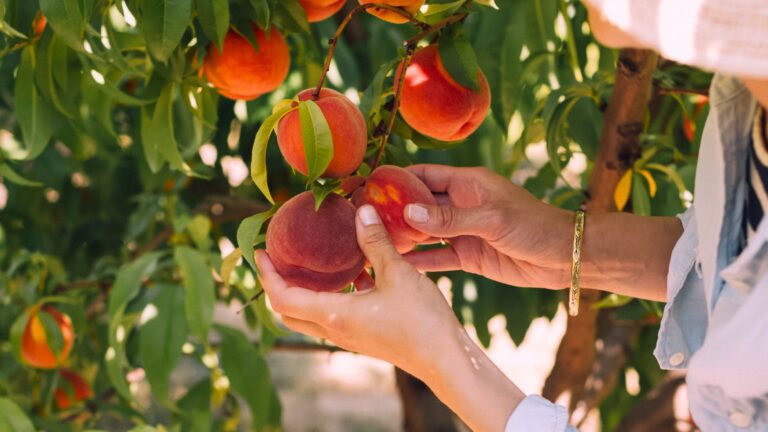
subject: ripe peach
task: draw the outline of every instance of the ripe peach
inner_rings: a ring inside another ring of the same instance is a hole
[[[32,23],[33,33],[34,38],[36,39],[42,36],[42,32],[43,33],[47,24],[47,21],[44,15],[42,15],[42,12],[38,12]]]
[[[359,4],[375,3],[379,3],[395,7],[399,7],[412,14],[416,14],[424,3],[424,0],[359,0]],[[408,19],[401,15],[395,12],[381,8],[369,8],[368,12],[385,21],[397,24],[408,22]]]
[[[425,184],[412,173],[402,168],[390,165],[385,165],[377,168],[370,175],[366,183],[363,201],[371,205],[376,209],[396,248],[401,254],[410,251],[420,242],[426,240],[429,236],[411,227],[404,219],[404,210],[407,205],[413,203],[436,205],[436,200]]]
[[[254,24],[254,34],[258,43],[258,50],[254,49],[248,40],[233,30],[229,31],[225,37],[221,52],[212,43],[208,48],[203,64],[202,71],[208,80],[222,95],[231,99],[241,99],[250,100],[276,89],[285,79],[288,73],[290,65],[289,49],[282,35],[273,27],[268,35]]]
[[[337,91],[323,88],[320,93],[319,98],[315,101],[323,113],[331,132],[334,149],[334,155],[329,165],[322,176],[329,178],[344,177],[354,172],[362,162],[365,153],[367,142],[367,133],[365,121],[359,109],[347,98]],[[293,110],[283,117],[278,124],[276,130],[278,144],[285,159],[292,167],[303,174],[308,175],[304,145],[301,130],[299,111]],[[298,94],[298,99],[303,101],[311,99],[313,89],[306,89]]]
[[[266,233],[267,252],[279,273],[290,285],[302,287],[317,291],[337,292],[343,289],[355,280],[362,273],[366,259],[357,244],[355,226],[355,207],[347,200],[336,194],[330,194],[323,202],[318,211],[314,211],[314,198],[312,192],[303,192],[285,203],[272,218]]]
[[[427,136],[444,141],[454,141],[463,140],[476,130],[489,112],[491,99],[488,83],[482,71],[478,70],[478,76],[480,91],[465,87],[457,83],[444,68],[437,46],[432,45],[416,51],[411,64],[406,71],[401,97],[400,113],[405,121],[415,130]]]
[[[306,13],[309,22],[316,22],[324,20],[330,17],[340,10],[345,4],[346,0],[299,0]]]
[[[61,369],[59,372],[63,380],[62,384],[54,391],[54,396],[58,409],[63,410],[67,409],[76,403],[90,398],[94,395],[91,387],[85,379],[77,373],[69,369]]]
[[[52,369],[61,365],[67,358],[72,348],[74,340],[74,329],[70,317],[51,306],[44,306],[40,308],[34,307],[29,310],[29,318],[23,332],[21,342],[21,356],[23,361],[30,366],[43,369]],[[55,354],[49,345],[45,329],[40,317],[39,313],[46,313],[50,315],[59,327],[63,341],[61,352]]]

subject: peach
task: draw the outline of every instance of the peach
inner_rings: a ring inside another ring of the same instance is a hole
[[[21,356],[23,361],[30,366],[42,369],[52,369],[61,365],[67,358],[73,346],[75,334],[72,322],[69,316],[50,306],[29,308],[29,318],[23,332],[21,342]],[[63,340],[63,345],[60,352],[54,353],[49,344],[44,325],[40,317],[39,313],[46,313],[50,315],[58,326]]]
[[[430,190],[420,179],[410,172],[402,168],[390,165],[385,165],[379,167],[372,172],[367,180],[362,201],[371,205],[376,209],[396,248],[401,254],[410,251],[419,243],[429,238],[429,236],[413,228],[405,221],[404,212],[406,205],[413,203],[436,205],[436,201]],[[356,201],[360,202],[360,197],[353,197]]]
[[[299,2],[304,9],[309,22],[316,22],[324,20],[330,17],[340,10],[345,4],[346,0],[299,0]]]
[[[287,76],[290,66],[290,56],[288,47],[282,35],[273,27],[268,35],[254,24],[253,29],[258,45],[258,50],[254,48],[246,38],[231,29],[225,37],[221,51],[212,44],[208,47],[206,56],[203,63],[202,72],[210,83],[217,89],[220,94],[228,98],[250,100],[262,95],[273,91],[281,85]]]
[[[365,121],[361,112],[350,100],[340,93],[334,90],[323,88],[319,94],[319,98],[315,101],[322,112],[330,128],[334,149],[333,158],[322,176],[328,178],[335,178],[347,176],[357,170],[363,159],[367,144],[367,131]],[[278,144],[285,159],[293,168],[305,175],[308,175],[304,144],[301,131],[300,117],[298,111],[294,110],[285,115],[279,122],[276,129]],[[298,94],[298,99],[302,101],[311,99],[313,89],[306,89]]]
[[[336,194],[329,194],[321,205],[318,211],[314,211],[314,198],[312,192],[308,191],[300,194],[285,203],[272,218],[266,233],[267,252],[279,274],[291,285],[302,287],[317,291],[336,292],[342,290],[356,279],[363,270],[366,260],[357,243],[355,227],[355,207],[347,200]]]
[[[489,112],[491,99],[488,83],[482,71],[478,70],[479,91],[459,85],[444,68],[437,45],[431,45],[415,52],[411,64],[406,71],[401,97],[400,112],[404,120],[414,129],[424,135],[443,141],[457,141],[465,139],[479,127]]]
[[[424,4],[424,0],[359,0],[359,4],[378,3],[401,8],[413,15],[417,13],[422,5]],[[385,21],[397,24],[408,22],[408,19],[398,13],[382,8],[370,8],[367,12]]]
[[[55,390],[54,395],[57,407],[61,410],[65,410],[77,403],[93,397],[93,392],[91,387],[85,379],[76,372],[69,369],[61,369],[59,372],[63,380],[59,387]]]

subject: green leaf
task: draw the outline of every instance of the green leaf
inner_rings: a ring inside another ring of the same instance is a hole
[[[289,104],[281,107],[264,120],[255,137],[252,149],[252,156],[250,169],[252,179],[257,187],[258,187],[270,203],[274,204],[274,200],[271,195],[267,180],[266,154],[268,143],[273,131],[280,119],[295,108]]]
[[[633,213],[642,216],[651,216],[651,205],[649,192],[641,175],[635,174],[632,181],[632,197]]]
[[[211,401],[212,385],[210,378],[204,378],[192,386],[182,398],[178,401],[178,406],[183,412],[183,430],[186,432],[210,432],[212,419]]]
[[[270,22],[270,11],[269,6],[266,0],[249,0],[251,5],[255,12],[255,16],[254,20],[257,24],[257,25],[263,29],[268,29]]]
[[[264,430],[268,427],[279,427],[281,415],[280,403],[272,384],[267,363],[259,352],[242,332],[225,326],[218,325],[214,327],[221,337],[221,366],[229,380],[231,389],[246,401],[251,411],[252,419],[251,429],[258,431]]]
[[[11,169],[11,167],[6,164],[0,164],[0,177],[4,178],[13,183],[23,186],[37,187],[42,186],[42,183],[30,180],[27,179],[21,176]]]
[[[81,8],[82,2],[79,0],[40,0],[40,7],[45,17],[55,33],[69,46],[76,51],[83,51],[83,45],[82,41],[84,34],[86,22],[83,16],[86,16]]]
[[[38,313],[38,317],[44,329],[46,337],[46,342],[49,347],[56,357],[58,357],[64,347],[64,339],[60,327],[52,315],[44,310],[42,310]]]
[[[179,268],[186,290],[185,307],[188,324],[192,334],[202,343],[207,343],[209,330],[212,322],[215,299],[215,288],[210,266],[203,254],[187,246],[177,246],[174,251],[174,260]]]
[[[34,432],[36,430],[31,421],[18,405],[10,399],[6,398],[0,398],[0,431],[7,432]]]
[[[159,61],[166,62],[179,44],[184,33],[188,27],[192,11],[192,0],[142,0],[142,7],[143,16],[142,25],[142,31],[146,41],[149,52]]]
[[[24,142],[26,148],[18,154],[9,155],[14,159],[28,160],[37,157],[47,146],[52,136],[51,117],[47,102],[42,97],[34,82],[35,61],[34,46],[28,46],[22,51],[21,60],[17,71],[14,96],[15,100],[15,109]]]
[[[141,256],[132,262],[123,265],[118,272],[114,283],[110,292],[108,304],[108,314],[111,316],[115,314],[138,294],[144,277],[154,272],[157,262],[163,254],[162,252],[150,252]]]
[[[211,230],[211,219],[201,214],[198,214],[189,220],[186,227],[196,246],[202,251],[208,251],[211,246],[210,232]]]
[[[597,302],[592,307],[596,309],[613,308],[623,306],[627,304],[633,300],[633,298],[628,296],[624,296],[612,293],[607,295]]]
[[[322,111],[314,101],[310,100],[299,102],[298,109],[300,118],[301,130],[308,172],[309,182],[312,182],[321,176],[325,171],[333,158],[333,153],[334,149],[332,136],[328,124]]]
[[[275,23],[280,27],[288,31],[303,32],[309,33],[310,29],[305,10],[297,0],[280,0],[275,2],[273,14]]]
[[[450,31],[446,31],[441,35],[438,46],[440,57],[445,68],[456,82],[465,87],[471,88],[476,91],[480,91],[480,83],[478,79],[478,72],[479,68],[476,55],[467,35],[461,25],[454,25]]]
[[[360,108],[366,119],[370,118],[374,114],[379,112],[383,103],[383,99],[384,81],[389,73],[399,62],[399,60],[393,60],[379,66],[370,84],[365,90],[361,99]]]
[[[153,395],[161,401],[167,404],[171,403],[168,392],[170,375],[182,354],[181,350],[187,335],[187,324],[184,317],[185,311],[185,297],[183,289],[179,286],[167,285],[161,285],[156,288],[157,294],[153,300],[145,307],[143,314],[149,317],[140,327],[139,355],[148,380],[151,386]]]
[[[30,317],[29,313],[26,309],[13,323],[10,332],[10,340],[14,357],[20,362],[22,362],[21,351],[22,337]]]
[[[314,210],[318,211],[322,203],[329,194],[333,193],[334,190],[338,189],[341,183],[340,181],[335,179],[336,180],[329,180],[322,184],[316,182],[311,184],[311,189],[313,194],[314,200]]]
[[[253,270],[257,270],[253,257],[253,253],[256,241],[261,231],[262,226],[275,212],[278,208],[274,207],[272,209],[246,218],[241,222],[238,228],[236,237],[238,245],[243,257],[250,265]]]
[[[222,280],[225,287],[228,287],[232,272],[233,272],[237,265],[237,263],[242,257],[242,251],[238,248],[236,248],[222,260],[220,271],[220,275]]]
[[[197,15],[203,30],[208,38],[211,39],[219,50],[223,50],[223,42],[230,25],[230,12],[228,0],[196,0]]]
[[[455,13],[461,6],[465,4],[465,0],[456,0],[447,2],[429,4],[425,12],[421,13],[419,17],[429,24],[433,24]]]

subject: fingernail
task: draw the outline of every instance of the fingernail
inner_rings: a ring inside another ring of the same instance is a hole
[[[365,205],[360,207],[359,211],[359,215],[360,219],[364,226],[369,226],[379,224],[381,223],[380,219],[375,209],[370,205]]]
[[[428,210],[424,207],[420,205],[416,204],[409,204],[407,207],[407,215],[409,219],[415,222],[420,223],[425,223],[429,221],[429,215]]]

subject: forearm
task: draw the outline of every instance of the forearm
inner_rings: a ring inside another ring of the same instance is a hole
[[[666,301],[666,279],[672,250],[683,230],[681,222],[676,217],[646,217],[623,213],[587,215],[582,253],[581,286],[588,288],[593,288],[633,297],[662,301]]]
[[[439,353],[430,353],[434,360],[414,374],[424,381],[443,402],[450,408],[474,431],[500,432],[504,430],[506,423],[514,409],[525,398],[525,394],[501,372],[477,345],[471,340],[463,329],[458,328],[446,336],[446,341],[442,344],[445,348]]]
[[[642,44],[635,38],[609,22],[605,18],[595,4],[594,0],[583,0],[588,11],[588,15],[590,27],[596,39],[603,45],[613,48],[644,48]]]

